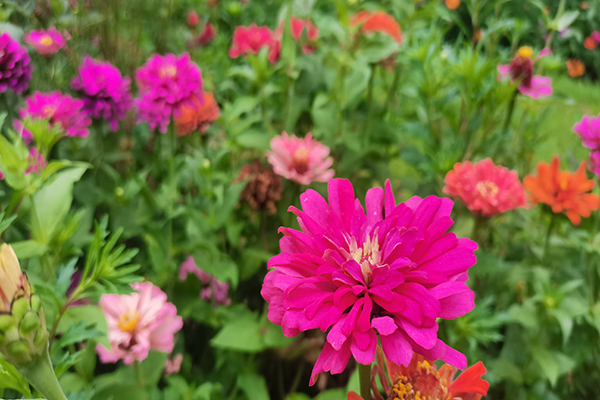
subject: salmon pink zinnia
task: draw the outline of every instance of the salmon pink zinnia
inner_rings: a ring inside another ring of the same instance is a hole
[[[173,350],[174,342],[174,334],[182,328],[183,324],[182,318],[177,315],[176,307],[171,303],[167,302],[167,295],[150,282],[131,284],[135,292],[128,295],[104,294],[100,301],[100,306],[106,318],[108,325],[108,338],[111,344],[111,350],[100,344],[95,348],[103,363],[114,363],[121,359],[128,365],[135,361],[141,361],[147,358],[150,350],[169,353]]]
[[[596,117],[585,115],[582,118],[580,122],[576,123],[573,127],[573,132],[577,134],[582,141],[582,145],[587,148],[593,150],[600,150],[600,115],[600,114]]]
[[[504,64],[498,65],[497,70],[499,74],[498,79],[500,80],[509,77],[512,82],[518,82],[518,89],[522,94],[535,99],[551,96],[553,92],[551,78],[537,75],[533,75],[533,69],[536,61],[551,53],[549,49],[542,50],[535,59],[532,59],[533,51],[532,47],[524,46],[519,49],[510,64]]]
[[[273,166],[274,172],[283,177],[303,185],[307,185],[313,182],[326,182],[335,175],[335,171],[330,168],[333,163],[333,159],[329,155],[330,149],[313,138],[311,132],[303,138],[299,138],[294,135],[288,135],[285,131],[281,135],[276,137],[271,140],[271,150],[267,154],[269,163]]]
[[[474,163],[467,161],[463,163],[456,163],[453,170],[449,171],[445,178],[444,192],[461,200],[473,214],[488,217],[525,206],[526,196],[516,171],[511,171],[502,166],[496,166],[490,158]]]
[[[382,11],[368,12],[370,11],[362,11],[350,17],[350,26],[361,26],[360,31],[363,33],[370,33],[379,32],[389,36],[400,45],[403,41],[403,36],[399,23],[389,14]]]
[[[65,46],[66,42],[63,36],[55,27],[52,27],[46,31],[42,29],[36,31],[32,31],[26,34],[24,38],[24,42],[29,44],[35,48],[41,56],[50,56],[56,53]]]
[[[359,364],[371,364],[374,359],[378,332],[383,351],[388,360],[408,367],[415,352],[432,360],[441,359],[458,368],[466,368],[466,357],[437,338],[438,318],[453,319],[469,312],[474,306],[474,294],[466,284],[468,269],[476,263],[476,243],[466,238],[458,239],[455,234],[447,232],[453,222],[450,217],[453,201],[432,196],[423,199],[416,196],[397,206],[389,181],[385,185],[385,191],[380,187],[370,189],[366,195],[366,211],[355,196],[352,184],[346,179],[331,179],[328,185],[329,203],[314,190],[309,190],[300,196],[303,211],[292,206],[289,210],[297,216],[302,231],[281,227],[280,254],[271,258],[261,293],[269,305],[268,319],[282,326],[285,336],[293,336],[302,331],[318,328],[328,332],[326,343],[313,369],[310,384],[314,384],[320,372],[342,373],[352,355]]]
[[[233,36],[233,42],[228,53],[231,58],[237,58],[244,55],[251,54],[257,54],[264,48],[269,48],[269,61],[274,64],[278,60],[281,43],[274,38],[273,33],[267,26],[258,26],[254,23],[249,26],[240,26],[236,27]]]

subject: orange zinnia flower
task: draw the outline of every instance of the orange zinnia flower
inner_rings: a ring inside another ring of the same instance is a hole
[[[596,47],[596,42],[593,37],[589,36],[587,37],[586,37],[583,43],[585,48],[589,50],[594,50]]]
[[[370,11],[362,11],[351,16],[350,21],[350,25],[353,26],[362,25],[361,32],[366,33],[380,32],[389,36],[399,44],[403,43],[403,37],[400,25],[398,23],[390,14],[382,11],[368,12]]]
[[[204,102],[202,105],[197,97],[193,97],[192,102],[193,104],[182,106],[180,115],[175,120],[178,136],[184,136],[197,130],[202,134],[206,132],[210,126],[211,122],[215,121],[220,115],[220,110],[214,98],[213,94],[209,92],[205,92],[203,98]]]
[[[566,65],[568,72],[568,74],[573,78],[577,78],[583,76],[585,72],[585,66],[581,60],[575,59],[569,59],[566,61]]]
[[[590,193],[594,186],[594,181],[586,178],[586,162],[582,161],[578,169],[575,173],[560,170],[559,158],[554,155],[551,164],[540,162],[537,166],[537,176],[531,174],[524,179],[524,187],[529,193],[529,199],[532,204],[543,203],[551,207],[554,213],[564,213],[574,225],[579,225],[582,217],[586,218],[590,216],[592,210],[597,211],[600,205],[600,196]]]
[[[445,0],[446,7],[449,9],[453,10],[457,9],[460,5],[461,4],[461,0]]]

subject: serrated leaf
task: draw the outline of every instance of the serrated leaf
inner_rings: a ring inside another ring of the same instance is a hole
[[[70,345],[86,341],[95,338],[99,337],[104,336],[104,333],[91,325],[86,325],[86,321],[83,320],[78,322],[71,325],[61,338],[57,341],[53,347],[53,351],[60,348],[63,348]]]

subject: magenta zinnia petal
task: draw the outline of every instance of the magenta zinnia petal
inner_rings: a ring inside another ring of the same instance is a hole
[[[437,318],[451,319],[465,314],[473,308],[473,292],[464,284],[468,269],[476,263],[474,252],[478,246],[470,239],[459,239],[447,230],[453,224],[450,217],[453,201],[432,196],[422,199],[416,196],[404,203],[396,205],[389,181],[384,188],[372,188],[366,195],[366,211],[355,196],[351,183],[343,179],[331,179],[328,186],[329,201],[310,189],[300,196],[302,209],[289,208],[297,217],[302,231],[282,227],[281,253],[269,260],[270,271],[265,278],[261,294],[269,303],[269,319],[282,327],[288,337],[310,329],[328,331],[326,344],[313,369],[311,384],[315,383],[317,373],[327,371],[341,373],[352,355],[359,363],[368,364],[374,360],[378,333],[385,354],[393,362],[408,366],[414,351],[431,359],[441,359],[460,368],[466,367],[466,358],[437,339]]]
[[[14,40],[7,32],[0,35],[0,94],[8,90],[19,94],[28,88],[33,69],[30,58],[25,47],[20,45],[18,41]]]
[[[576,123],[573,127],[573,132],[577,134],[582,141],[582,145],[587,148],[593,150],[600,149],[600,115],[600,114],[596,117],[585,115],[582,118],[580,122]]]
[[[62,34],[53,26],[48,29],[47,31],[42,29],[28,32],[24,38],[24,42],[29,44],[35,48],[40,55],[49,56],[56,53],[65,46],[66,42]]]

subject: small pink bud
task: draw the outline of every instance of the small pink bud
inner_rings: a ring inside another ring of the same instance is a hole
[[[187,15],[187,22],[189,29],[193,29],[197,27],[199,23],[199,17],[196,11],[194,10],[190,10]]]

